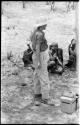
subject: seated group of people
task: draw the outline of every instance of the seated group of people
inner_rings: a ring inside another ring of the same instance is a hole
[[[65,68],[69,68],[71,70],[76,70],[76,40],[74,39],[72,39],[70,44],[68,48],[69,58],[67,64],[66,63],[63,67],[63,50],[60,48],[59,48],[57,43],[52,43],[54,44],[50,45],[50,50],[49,48],[50,52],[49,51],[50,58],[48,62],[48,72],[53,73],[63,74],[61,73],[63,72]]]
[[[66,63],[63,67],[63,52],[62,48],[59,48],[57,43],[54,43],[49,46],[49,57],[47,69],[49,73],[53,73],[62,74],[65,68],[69,68],[71,70],[76,70],[76,40],[74,39],[72,39],[70,44],[68,48],[69,58],[67,64]],[[26,67],[31,64],[33,63],[32,60],[32,56],[33,52],[29,44],[28,43],[28,48],[25,52],[24,50],[24,54],[23,57],[24,67]]]

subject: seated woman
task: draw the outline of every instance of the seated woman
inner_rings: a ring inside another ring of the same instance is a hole
[[[28,48],[28,49],[24,51],[23,58],[22,59],[24,63],[24,67],[28,67],[29,65],[33,63],[32,58],[33,51],[32,50],[29,44],[27,44]]]
[[[71,43],[68,48],[69,58],[68,63],[64,66],[71,69],[72,70],[76,70],[76,41],[77,40],[73,39],[72,38]]]
[[[55,73],[62,74],[63,70],[63,52],[61,48],[58,48],[58,44],[57,43],[55,43],[51,45],[50,46],[49,50],[50,48],[49,55],[50,58],[48,62],[48,66],[47,69],[48,67],[48,72],[53,73]]]

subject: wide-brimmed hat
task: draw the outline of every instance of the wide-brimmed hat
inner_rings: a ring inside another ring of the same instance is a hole
[[[33,26],[37,28],[38,27],[42,26],[47,25],[48,21],[48,18],[46,17],[39,17],[36,21],[35,25]]]

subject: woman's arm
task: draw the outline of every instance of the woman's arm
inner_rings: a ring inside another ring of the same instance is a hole
[[[40,47],[42,38],[42,34],[40,33],[38,33],[36,37],[36,54],[38,61],[38,65],[42,65],[41,64],[40,51]]]

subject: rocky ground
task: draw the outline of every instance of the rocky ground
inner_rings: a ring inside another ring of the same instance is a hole
[[[50,10],[50,6],[46,5],[45,4],[44,2],[38,3],[35,2],[31,3],[27,3],[25,9],[22,8],[22,4],[23,3],[19,2],[13,4],[12,2],[7,5],[3,3],[4,13],[2,16],[2,22],[1,53],[1,105],[1,123],[8,124],[39,124],[64,124],[79,123],[79,106],[78,108],[75,112],[71,114],[67,114],[62,112],[60,107],[61,101],[60,103],[60,98],[63,93],[66,92],[73,91],[71,92],[80,94],[79,93],[78,73],[77,71],[73,71],[65,70],[63,74],[61,76],[55,75],[50,75],[51,81],[52,79],[51,90],[51,96],[52,96],[54,100],[55,106],[50,106],[45,104],[41,104],[39,107],[35,106],[34,105],[33,94],[34,96],[33,85],[32,77],[33,75],[33,70],[31,69],[25,69],[23,66],[22,58],[23,52],[26,48],[26,44],[28,41],[31,30],[38,16],[48,16],[49,20],[45,36],[48,41],[48,45],[54,41],[58,42],[59,46],[63,48],[64,58],[64,63],[66,62],[68,58],[68,54],[67,49],[70,42],[73,37],[74,39],[76,35],[75,31],[76,27],[76,10],[66,13],[65,9],[66,11],[65,3],[57,3],[55,12],[51,12]],[[16,65],[8,60],[6,56],[8,51],[9,52],[12,51],[13,55],[12,60],[18,65]]]

